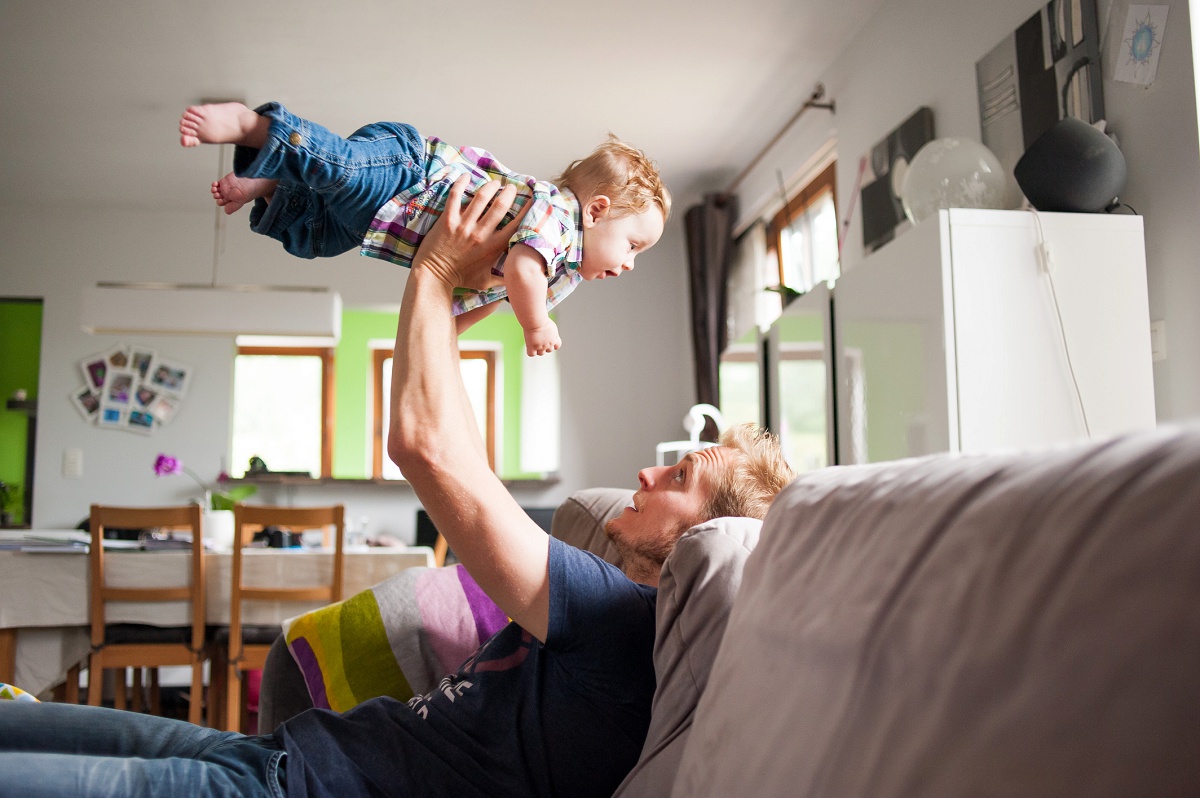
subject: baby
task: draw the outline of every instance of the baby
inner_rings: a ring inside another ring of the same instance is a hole
[[[273,102],[252,110],[237,102],[189,106],[180,122],[181,144],[187,148],[204,143],[234,143],[234,171],[212,184],[213,198],[229,214],[252,202],[251,229],[281,241],[288,253],[305,258],[335,256],[359,246],[361,253],[409,266],[421,241],[444,208],[449,188],[463,173],[471,176],[464,202],[488,179],[515,185],[519,193],[510,216],[526,204],[531,205],[507,251],[492,270],[495,283],[479,288],[457,288],[454,308],[460,333],[495,309],[498,301],[507,297],[524,332],[527,355],[549,354],[561,346],[558,329],[547,313],[582,280],[604,279],[634,268],[635,257],[659,241],[672,203],[654,164],[643,153],[611,136],[588,156],[571,164],[552,184],[509,171],[486,150],[453,146],[434,137],[422,137],[411,125],[389,122],[370,124],[345,139]]]

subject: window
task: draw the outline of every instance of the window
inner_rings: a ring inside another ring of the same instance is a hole
[[[342,317],[342,336],[331,349],[322,341],[288,342],[277,339],[240,338],[234,378],[235,411],[230,474],[242,477],[252,456],[260,456],[272,471],[294,471],[332,479],[365,480],[399,477],[386,453],[386,403],[390,398],[390,357],[396,329],[396,313],[379,310],[345,310]],[[525,358],[523,332],[512,311],[502,308],[460,336],[464,379],[477,411],[477,421],[494,471],[505,480],[544,479],[559,468],[559,381],[555,357]]]
[[[308,473],[315,477],[330,476],[332,462],[333,350],[325,348],[254,347],[240,346],[235,359],[232,458],[231,476],[241,476],[247,470],[251,457],[260,457],[272,471]]]
[[[768,246],[778,261],[780,284],[800,293],[805,293],[817,284],[834,279],[839,275],[838,231],[835,188],[836,164],[831,164],[796,194],[788,199],[784,206],[770,222],[768,230]]]
[[[496,388],[498,351],[490,348],[462,348],[460,352],[460,367],[467,394],[475,411],[476,424],[483,438],[490,466],[496,470],[496,455],[497,397]],[[390,424],[390,390],[393,353],[390,348],[373,350],[373,464],[372,473],[375,478],[402,479],[404,475],[386,454],[386,445]]]

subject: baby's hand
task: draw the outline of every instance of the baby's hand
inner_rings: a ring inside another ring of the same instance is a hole
[[[524,336],[526,344],[526,355],[533,357],[551,353],[560,348],[561,344],[557,326],[552,320],[547,323],[524,331]]]

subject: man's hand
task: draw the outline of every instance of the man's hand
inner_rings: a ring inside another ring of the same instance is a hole
[[[479,188],[469,204],[463,209],[462,196],[471,178],[465,174],[453,184],[448,193],[445,209],[439,222],[435,224],[423,241],[412,264],[413,271],[423,269],[450,287],[468,287],[485,286],[496,281],[489,271],[503,253],[529,207],[525,205],[512,221],[502,228],[497,229],[517,193],[511,183],[502,189],[499,181],[489,181]]]
[[[537,356],[549,354],[560,348],[561,344],[557,326],[553,321],[548,320],[545,324],[532,329],[525,329],[524,334],[527,356]]]

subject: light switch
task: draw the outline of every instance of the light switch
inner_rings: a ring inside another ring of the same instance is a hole
[[[83,453],[81,449],[77,448],[70,448],[63,451],[62,462],[62,476],[68,478],[81,478],[83,475]]]
[[[1167,359],[1167,347],[1165,321],[1159,320],[1151,322],[1151,338],[1152,362],[1159,362]]]

